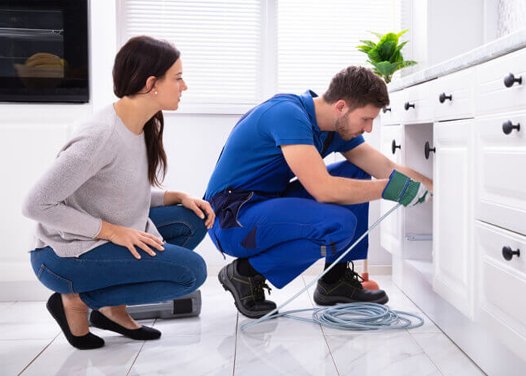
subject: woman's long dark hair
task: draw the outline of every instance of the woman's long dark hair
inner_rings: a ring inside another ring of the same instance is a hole
[[[180,57],[180,53],[172,44],[146,36],[139,36],[130,39],[120,50],[116,56],[113,71],[114,93],[119,98],[138,94],[144,87],[149,76],[162,78],[166,72]],[[163,144],[164,117],[161,110],[150,119],[145,123],[144,130],[148,161],[148,179],[152,185],[160,186],[167,170],[167,159]]]

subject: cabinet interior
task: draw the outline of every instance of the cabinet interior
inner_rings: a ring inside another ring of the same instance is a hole
[[[404,259],[409,260],[415,260],[415,266],[422,270],[422,272],[432,279],[432,255],[433,203],[431,199],[426,203],[405,209],[404,224]],[[433,123],[425,123],[423,124],[409,124],[405,126],[405,149],[404,153],[405,161],[405,165],[432,179],[433,175],[433,152],[429,152],[429,158],[425,159],[425,146],[427,141],[431,149],[433,146]]]

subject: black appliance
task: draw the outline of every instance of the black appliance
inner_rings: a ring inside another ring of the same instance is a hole
[[[89,102],[88,17],[88,0],[0,0],[0,101],[19,102]]]

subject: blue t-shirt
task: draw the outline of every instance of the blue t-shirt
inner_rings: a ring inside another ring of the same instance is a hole
[[[225,145],[209,182],[205,195],[205,199],[210,200],[215,194],[227,189],[242,191],[254,191],[272,194],[280,194],[284,192],[289,182],[294,176],[283,155],[280,146],[295,144],[314,145],[321,154],[326,140],[330,132],[321,131],[318,126],[316,120],[313,98],[317,96],[313,91],[306,91],[303,95],[283,94],[278,94],[254,108],[242,117],[232,131]],[[348,141],[344,140],[335,132],[332,141],[322,157],[334,152],[345,152],[354,148],[364,142],[363,136],[359,136]]]

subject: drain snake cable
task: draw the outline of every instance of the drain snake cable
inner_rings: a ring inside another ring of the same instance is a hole
[[[242,331],[259,324],[280,317],[285,317],[297,320],[320,324],[323,326],[343,330],[356,330],[354,331],[373,330],[412,329],[422,326],[424,321],[421,317],[415,314],[403,311],[396,310],[392,310],[388,307],[377,303],[358,302],[354,303],[340,304],[331,307],[323,308],[311,308],[277,312],[307,290],[330,270],[341,260],[370,232],[381,223],[384,219],[401,206],[400,202],[384,214],[363,233],[357,240],[324,271],[293,296],[270,312],[255,321],[250,321],[241,325]],[[295,315],[304,312],[312,312],[312,317],[308,318]]]

